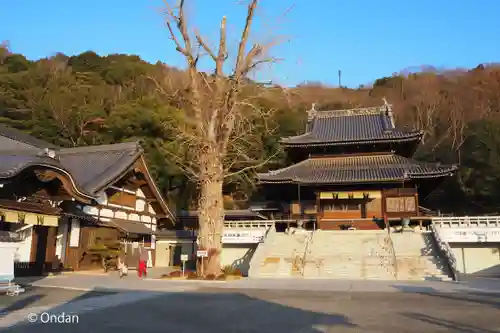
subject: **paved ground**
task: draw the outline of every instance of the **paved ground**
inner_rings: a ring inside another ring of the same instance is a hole
[[[73,276],[40,280],[38,284],[63,284],[74,288],[97,289],[84,293],[53,288],[33,289],[32,295],[43,294],[47,302],[33,304],[5,315],[0,321],[0,327],[5,327],[4,331],[16,333],[45,332],[85,332],[106,333],[139,331],[144,332],[268,332],[272,333],[315,332],[392,332],[398,333],[413,332],[454,332],[483,333],[500,332],[500,282],[496,280],[475,281],[471,289],[470,282],[462,284],[440,283],[398,283],[378,281],[308,281],[310,290],[306,290],[306,284],[288,280],[240,281],[230,284],[158,281],[130,279],[121,281],[110,277]],[[64,313],[66,319],[71,315],[77,315],[78,323],[40,324],[32,324],[20,323],[28,318],[30,312],[59,315]],[[11,298],[7,303],[0,295],[0,304],[5,304],[13,309]],[[102,294],[104,289],[114,291]],[[288,288],[275,288],[278,284]],[[289,290],[294,287],[301,287],[296,290]],[[17,323],[16,327],[7,327]]]
[[[19,310],[30,307],[36,307],[52,305],[57,303],[75,301],[96,297],[116,294],[118,292],[104,292],[94,291],[90,292],[84,291],[59,289],[55,290],[51,288],[29,287],[28,285],[25,292],[16,297],[0,296],[0,318],[7,313],[13,312]]]

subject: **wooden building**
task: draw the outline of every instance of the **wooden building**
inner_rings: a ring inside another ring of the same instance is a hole
[[[279,202],[281,208],[289,217],[305,219],[306,226],[322,229],[344,229],[348,228],[367,229],[383,228],[386,220],[416,219],[419,215],[419,196],[427,196],[444,178],[453,174],[458,167],[417,161],[411,158],[422,139],[422,131],[396,128],[391,106],[387,103],[380,107],[376,107],[328,111],[318,111],[313,108],[308,112],[308,119],[305,134],[281,139],[289,158],[294,164],[287,167],[258,175],[258,179],[268,199]]]
[[[163,218],[172,223],[174,218],[150,175],[140,146],[137,142],[70,148],[60,148],[39,140],[11,128],[0,126],[0,211],[2,218],[1,229],[23,233],[25,245],[19,251],[19,265],[42,267],[58,267],[63,266],[74,269],[94,268],[97,263],[90,259],[89,248],[97,243],[109,240],[122,241],[131,250],[143,246],[150,250],[151,256],[150,265],[154,265],[155,236],[156,226]]]

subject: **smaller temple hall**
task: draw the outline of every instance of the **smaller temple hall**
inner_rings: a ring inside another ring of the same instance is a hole
[[[286,218],[301,220],[306,228],[312,228],[329,230],[352,229],[375,229],[384,228],[386,221],[419,220],[419,198],[425,198],[447,177],[452,176],[457,169],[456,165],[443,165],[416,161],[412,157],[420,143],[423,133],[419,131],[396,127],[391,105],[386,103],[382,106],[341,110],[319,111],[313,107],[308,113],[308,120],[304,134],[281,139],[289,158],[294,164],[284,168],[264,173],[258,174],[258,180],[266,199],[276,204]]]

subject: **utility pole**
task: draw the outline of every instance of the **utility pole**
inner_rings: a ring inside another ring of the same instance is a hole
[[[342,87],[341,82],[341,78],[342,74],[341,70],[338,70],[338,81],[339,87]]]

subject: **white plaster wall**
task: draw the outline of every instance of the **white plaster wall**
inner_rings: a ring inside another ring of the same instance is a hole
[[[15,252],[14,257],[16,261],[26,262],[30,261],[31,248],[32,242],[32,231],[33,231],[32,227],[31,227],[19,232],[26,234],[24,235],[25,239],[21,242],[17,243],[19,247],[17,248]]]
[[[165,240],[157,240],[156,253],[156,267],[168,267],[170,260],[171,253],[170,252],[170,247],[174,245],[181,246],[181,254],[187,254],[190,260],[194,254],[193,249],[193,242],[189,241]],[[196,252],[196,244],[194,250]]]
[[[63,263],[65,259],[67,240],[69,233],[69,224],[67,219],[65,218],[61,218],[59,222],[59,224],[56,239],[56,255]]]
[[[139,198],[139,199],[136,200],[136,210],[140,212],[143,212],[145,209],[146,205],[146,201]]]
[[[99,197],[98,201],[100,204],[107,205],[125,210],[130,211],[130,215],[123,211],[114,211],[108,208],[99,210],[97,207],[84,205],[81,210],[89,215],[100,216],[102,220],[106,220],[110,218],[126,219],[131,221],[144,222],[146,226],[156,232],[156,219],[149,216],[146,216],[135,213],[133,208],[109,203],[104,191]],[[135,208],[136,212],[144,212],[146,205],[149,209],[148,212],[153,212],[151,205],[147,205],[146,196],[141,189],[138,189],[136,193],[137,197]],[[156,249],[156,236],[152,234],[151,241],[151,249]],[[148,262],[148,266],[152,266],[152,257]]]
[[[116,211],[114,217],[120,219],[127,219],[128,217],[126,213],[122,211]]]
[[[457,268],[459,272],[467,274],[486,276],[493,276],[500,277],[500,243],[450,243],[450,245],[457,261]]]
[[[72,247],[79,247],[80,243],[80,221],[77,219],[72,219],[71,226],[70,237],[69,246]]]
[[[16,250],[18,247],[18,243],[4,242],[0,242],[0,277],[2,277],[2,280],[7,279],[14,279],[14,261]]]

